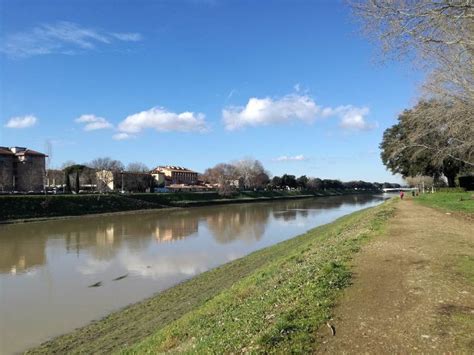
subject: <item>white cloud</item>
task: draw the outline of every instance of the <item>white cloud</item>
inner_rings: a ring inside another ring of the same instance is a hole
[[[143,40],[143,36],[139,33],[111,33],[110,35],[122,41],[137,42]]]
[[[59,21],[51,24],[42,24],[33,28],[28,31],[9,34],[5,36],[3,43],[0,47],[0,51],[5,53],[14,58],[21,58],[40,55],[56,53],[65,54],[74,54],[79,50],[90,50],[96,48],[97,45],[109,45],[117,41],[133,42],[140,41],[143,37],[138,33],[112,33],[97,29],[83,27],[75,23],[63,21]]]
[[[84,130],[86,131],[90,131],[104,129],[108,129],[113,127],[113,125],[105,119],[106,118],[96,116],[92,114],[85,114],[78,117],[80,118],[75,119],[75,122],[80,123],[84,123]]]
[[[115,140],[125,140],[133,138],[134,136],[131,135],[123,132],[121,132],[116,134],[111,137]]]
[[[274,159],[274,161],[280,162],[289,161],[304,161],[308,159],[308,158],[303,155],[288,156],[284,155]]]
[[[291,94],[275,100],[267,97],[262,99],[256,98],[250,98],[245,107],[228,107],[223,110],[222,115],[226,130],[235,130],[247,126],[269,125],[269,124],[289,122],[294,120],[301,121],[308,123],[313,122],[316,118],[319,108],[309,96],[303,95]]]
[[[375,128],[376,124],[370,123],[365,120],[370,111],[368,107],[357,107],[352,105],[348,105],[335,107],[325,107],[318,105],[310,96],[297,94],[301,88],[298,84],[295,86],[296,94],[287,95],[280,99],[264,98],[250,98],[245,107],[227,107],[222,112],[222,118],[224,125],[227,130],[236,130],[248,126],[259,126],[296,121],[300,121],[308,124],[313,122],[319,118],[338,117],[340,120],[339,126],[345,130],[369,130]]]
[[[176,113],[168,111],[161,107],[155,107],[145,111],[143,111],[129,116],[119,124],[118,129],[121,132],[116,136],[120,139],[129,138],[124,135],[118,135],[122,133],[129,135],[137,134],[146,129],[154,129],[159,132],[169,132],[173,131],[178,132],[205,132],[207,129],[207,125],[205,121],[205,115],[201,113],[188,112]]]
[[[27,116],[22,116],[14,117],[10,118],[6,124],[5,125],[6,128],[10,128],[19,129],[28,128],[34,126],[38,121],[38,120],[35,116],[31,115],[25,115]]]
[[[331,116],[337,116],[341,118],[339,125],[342,129],[347,130],[354,130],[359,131],[366,130],[370,130],[377,127],[376,123],[371,123],[367,121],[365,117],[370,113],[370,109],[367,107],[357,107],[350,105],[346,105],[344,106],[339,106],[335,108],[327,108],[323,109],[322,113],[324,117]]]

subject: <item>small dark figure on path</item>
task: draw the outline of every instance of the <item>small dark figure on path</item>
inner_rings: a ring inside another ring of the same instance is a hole
[[[404,196],[404,192],[402,191],[400,191],[400,197],[403,201]]]
[[[413,189],[412,193],[412,197],[415,197],[415,191]]]

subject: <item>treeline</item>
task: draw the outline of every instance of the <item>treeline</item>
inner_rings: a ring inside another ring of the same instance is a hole
[[[80,164],[70,161],[65,162],[60,169],[48,169],[46,172],[46,186],[50,189],[62,189],[67,193],[83,191],[97,191],[102,192],[106,190],[106,185],[116,179],[119,174],[126,174],[126,185],[129,190],[144,192],[153,188],[153,178],[150,176],[146,176],[150,169],[144,164],[140,162],[135,162],[129,163],[126,167],[121,161],[106,157],[102,157],[92,160],[91,162]],[[122,188],[121,183],[123,179],[118,179],[117,183]]]
[[[303,175],[299,177],[289,174],[271,177],[270,173],[266,170],[260,161],[251,159],[245,159],[231,163],[220,163],[211,168],[209,168],[199,177],[206,183],[213,184],[221,195],[228,195],[237,190],[286,190],[295,189],[311,191],[340,190],[355,190],[378,191],[384,188],[400,188],[399,184],[390,183],[386,182],[382,183],[361,181],[353,181],[343,182],[339,180],[314,178]]]

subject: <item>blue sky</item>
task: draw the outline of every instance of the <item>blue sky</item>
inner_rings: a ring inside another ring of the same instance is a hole
[[[125,162],[142,161],[150,167],[166,164],[181,165],[200,171],[217,163],[248,157],[258,158],[273,175],[287,173],[345,180],[400,181],[387,171],[380,161],[378,147],[384,129],[394,124],[398,113],[413,103],[421,75],[398,63],[375,64],[376,49],[361,36],[344,2],[334,1],[277,0],[271,1],[222,0],[128,1],[96,0],[48,1],[1,0],[0,64],[0,146],[27,146],[37,150],[44,150],[46,140],[52,141],[52,166],[59,166],[65,161],[87,162],[99,156],[108,156]]]

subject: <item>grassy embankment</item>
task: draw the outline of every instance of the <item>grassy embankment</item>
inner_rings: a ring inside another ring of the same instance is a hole
[[[315,194],[299,191],[257,192],[242,192],[229,197],[219,196],[216,192],[196,193],[181,192],[177,193],[164,193],[158,194],[154,193],[142,194],[120,195],[111,194],[105,195],[52,195],[47,196],[37,195],[10,195],[0,196],[0,221],[36,219],[56,217],[85,215],[90,214],[120,212],[171,207],[183,207],[241,202],[263,201],[273,199],[283,199],[316,196],[343,195],[352,191],[335,191],[330,190]]]
[[[433,194],[427,193],[415,198],[415,202],[416,201],[426,206],[431,207],[450,212],[456,212],[461,213],[467,215],[474,213],[474,192],[467,192],[437,192]]]
[[[382,233],[385,223],[393,213],[394,207],[392,201],[374,208],[357,212],[310,231],[305,234],[261,250],[202,274],[149,299],[124,309],[74,332],[54,339],[33,350],[32,353],[87,353],[124,351],[128,353],[159,352],[167,351],[205,353],[224,353],[245,351],[294,352],[309,351],[315,346],[315,332],[330,316],[335,300],[341,289],[349,285],[351,276],[349,265],[351,258],[368,239]]]

